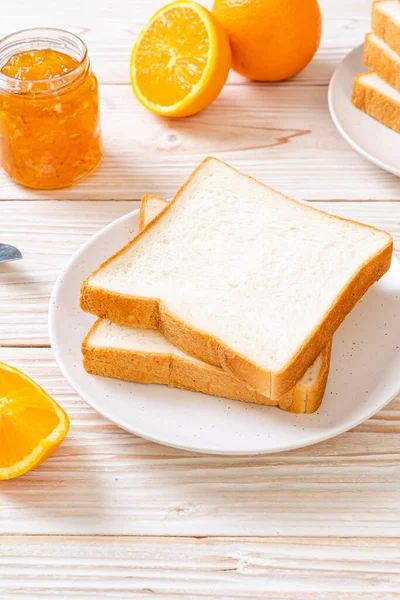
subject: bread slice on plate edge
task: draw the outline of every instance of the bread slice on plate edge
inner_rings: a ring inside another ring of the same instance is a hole
[[[131,326],[107,323],[104,319],[98,319],[84,340],[82,347],[84,368],[91,374],[141,383],[157,383],[231,399],[278,407],[286,411],[299,414],[315,412],[320,406],[325,390],[329,371],[331,348],[331,342],[327,345],[297,384],[279,399],[274,401],[256,392],[220,368],[195,359],[188,355],[182,356],[182,352],[176,352],[160,339],[160,350],[156,352],[142,351],[138,343],[136,349],[117,347],[109,343],[96,345],[93,341],[100,327],[112,327],[115,331],[133,329]],[[170,202],[155,196],[147,195],[142,198],[140,209],[139,231],[143,230]],[[142,334],[163,336],[153,331],[142,330]]]
[[[245,356],[233,350],[217,338],[196,328],[176,317],[158,298],[134,297],[90,286],[90,279],[109,263],[135,243],[162,219],[168,212],[198,172],[210,161],[222,162],[212,157],[208,157],[200,164],[167,207],[139,235],[101,265],[83,283],[81,291],[81,308],[88,312],[117,323],[129,324],[140,327],[157,329],[170,341],[185,352],[209,364],[222,367],[226,371],[260,393],[275,400],[287,393],[299,380],[332,338],[334,333],[347,315],[372,284],[379,279],[390,267],[393,244],[391,237],[387,234],[387,243],[371,260],[365,261],[344,287],[319,324],[311,333],[291,359],[279,372],[268,371]],[[338,217],[336,219],[378,231],[376,228]],[[308,205],[303,206],[309,211],[324,212]],[[247,176],[250,180],[268,189],[265,185]],[[288,202],[297,202],[282,195]]]

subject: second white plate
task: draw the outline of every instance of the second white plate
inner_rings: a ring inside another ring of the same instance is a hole
[[[362,44],[347,55],[343,61],[336,69],[331,79],[329,90],[329,107],[332,119],[338,130],[344,138],[356,151],[369,160],[384,169],[400,177],[400,134],[383,125],[378,121],[353,106],[351,102],[352,84],[356,75],[368,70],[363,63],[363,51],[364,45]]]
[[[90,240],[74,255],[56,283],[50,303],[49,324],[51,341],[57,361],[64,375],[80,396],[97,411],[120,427],[145,438],[167,445],[200,452],[237,455],[275,452],[309,445],[334,436],[355,426],[382,408],[400,390],[400,266],[395,257],[390,271],[366,295],[348,317],[335,335],[329,380],[324,400],[319,411],[312,415],[293,415],[274,408],[232,401],[159,385],[137,384],[89,375],[83,369],[81,357],[81,343],[95,318],[79,309],[79,295],[82,282],[100,263],[133,237],[138,227],[138,210],[113,222]]]

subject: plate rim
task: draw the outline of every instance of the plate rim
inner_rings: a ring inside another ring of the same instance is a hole
[[[120,419],[90,399],[90,395],[83,390],[79,382],[70,376],[55,340],[56,303],[57,293],[63,281],[64,276],[72,266],[87,250],[96,240],[100,238],[115,226],[136,216],[140,212],[140,208],[129,212],[110,222],[94,234],[74,252],[61,270],[53,287],[49,302],[48,317],[48,328],[51,347],[56,361],[64,377],[81,399],[87,403],[93,410],[122,429],[132,434],[155,443],[181,450],[202,454],[232,456],[249,456],[266,455],[298,449],[310,446],[336,437],[363,423],[385,407],[400,391],[400,379],[396,388],[385,401],[374,407],[358,419],[353,420],[334,430],[323,430],[320,435],[315,434],[299,442],[287,443],[275,448],[256,450],[229,450],[204,448],[166,441],[144,430],[134,428],[126,424]],[[392,265],[395,260],[400,267],[400,262],[395,253],[392,254]]]
[[[349,145],[362,156],[380,168],[396,176],[400,177],[400,168],[393,167],[375,157],[361,147],[347,132],[342,125],[334,107],[333,94],[333,90],[337,82],[339,71],[344,63],[351,58],[352,55],[362,51],[364,47],[364,43],[362,43],[350,51],[336,67],[330,79],[328,90],[328,105],[331,118],[337,130]],[[382,123],[380,127],[385,127]]]

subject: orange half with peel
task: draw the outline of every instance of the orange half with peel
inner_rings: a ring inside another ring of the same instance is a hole
[[[131,60],[131,81],[133,90],[139,101],[148,109],[160,115],[171,117],[185,117],[196,113],[208,106],[219,94],[227,78],[231,64],[231,51],[227,34],[216,18],[206,9],[195,2],[180,0],[161,8],[150,20],[139,35],[133,50]]]
[[[35,468],[50,456],[63,440],[69,428],[69,420],[64,410],[38,385],[26,375],[17,369],[0,362],[0,480],[12,479]]]

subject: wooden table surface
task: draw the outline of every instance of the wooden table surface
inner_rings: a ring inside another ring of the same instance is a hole
[[[334,128],[328,112],[327,87],[334,68],[349,51],[361,42],[370,25],[370,0],[321,0],[324,20],[323,43],[312,63],[296,79],[277,85],[254,84],[233,74],[215,104],[195,117],[177,121],[158,118],[139,106],[129,86],[129,56],[136,36],[144,22],[164,1],[154,0],[3,0],[0,35],[31,26],[54,26],[72,30],[86,41],[100,85],[105,155],[99,170],[84,182],[70,189],[46,193],[25,190],[0,175],[0,241],[18,245],[25,259],[0,269],[0,359],[24,370],[50,392],[71,416],[71,432],[55,455],[31,474],[0,485],[0,598],[62,598],[243,599],[328,600],[366,598],[383,600],[400,598],[400,395],[368,422],[332,440],[308,448],[264,457],[236,458],[200,455],[166,448],[125,433],[95,413],[75,393],[62,376],[48,344],[47,317],[49,294],[60,270],[72,253],[101,227],[138,206],[141,195],[147,191],[170,197],[203,157],[211,153],[282,191],[313,201],[316,206],[387,229],[400,250],[400,180],[364,160],[346,144]]]

